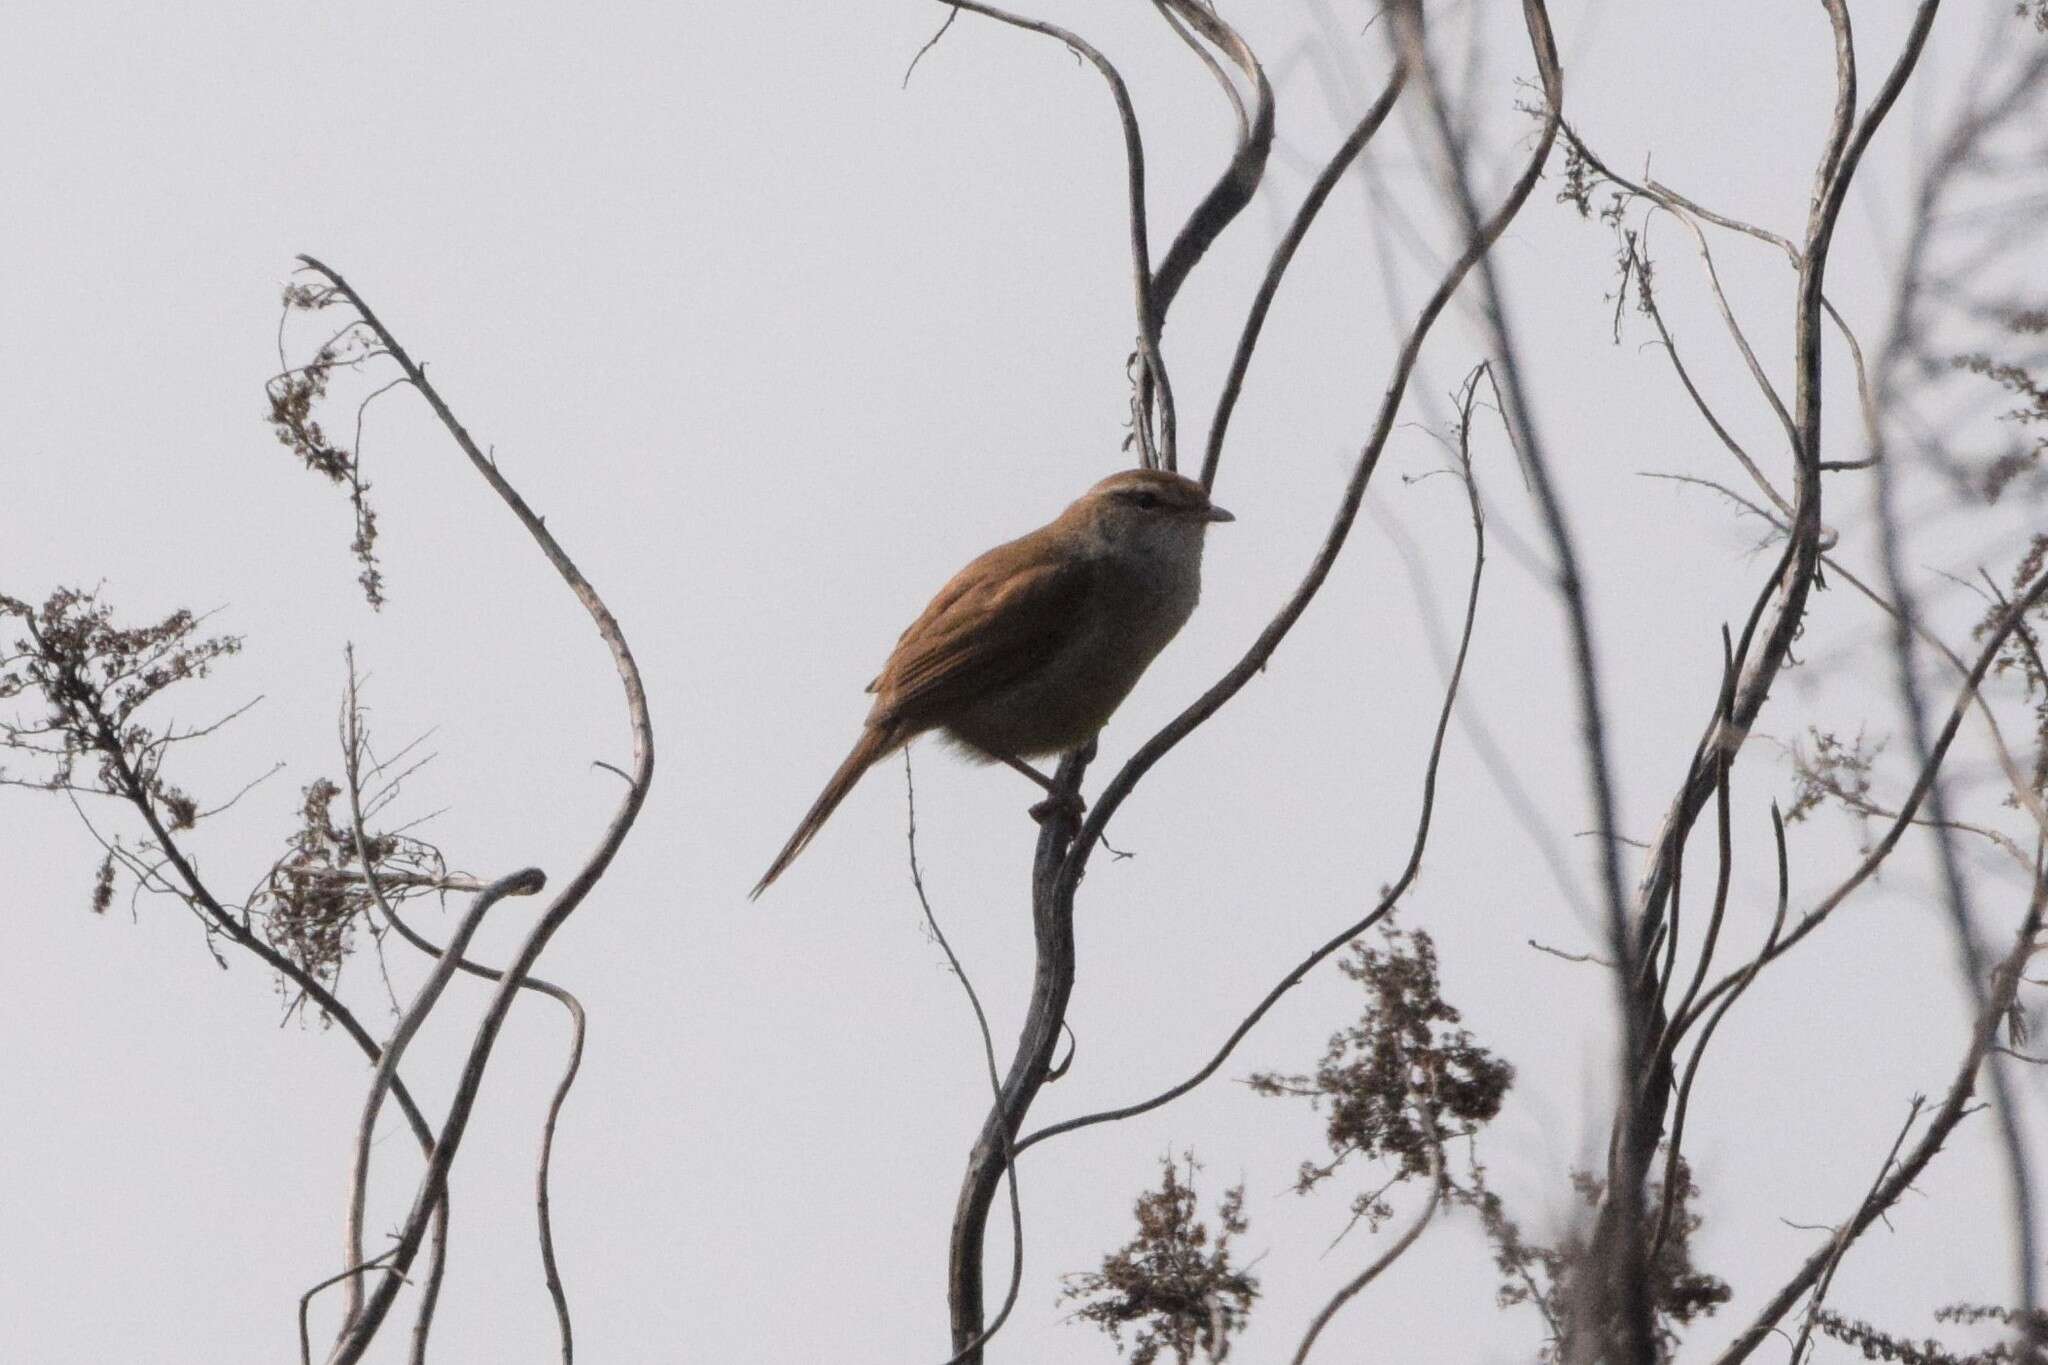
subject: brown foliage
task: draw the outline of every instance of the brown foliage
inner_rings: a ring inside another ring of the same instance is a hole
[[[1326,1133],[1331,1159],[1301,1164],[1296,1190],[1306,1194],[1353,1155],[1390,1160],[1396,1181],[1431,1170],[1434,1148],[1449,1125],[1458,1125],[1458,1135],[1472,1133],[1497,1114],[1514,1075],[1513,1067],[1478,1045],[1460,1023],[1460,1013],[1442,998],[1435,947],[1426,930],[1402,931],[1388,922],[1382,926],[1380,948],[1359,941],[1339,968],[1366,991],[1367,1003],[1359,1021],[1331,1035],[1322,1060],[1312,1074],[1257,1073],[1248,1082],[1261,1095],[1304,1097],[1329,1112]],[[1360,1198],[1353,1212],[1376,1223],[1387,1213],[1377,1194]]]
[[[1259,1292],[1256,1278],[1232,1264],[1231,1241],[1246,1232],[1243,1185],[1227,1190],[1215,1213],[1219,1230],[1212,1241],[1209,1226],[1201,1219],[1194,1175],[1200,1168],[1190,1152],[1185,1154],[1185,1176],[1171,1157],[1163,1158],[1161,1186],[1141,1195],[1133,1205],[1138,1228],[1130,1241],[1105,1258],[1099,1271],[1066,1276],[1062,1301],[1083,1301],[1074,1317],[1098,1325],[1123,1351],[1123,1330],[1137,1328],[1130,1353],[1131,1365],[1151,1365],[1169,1350],[1179,1365],[1187,1365],[1198,1351],[1214,1362],[1225,1359]]]

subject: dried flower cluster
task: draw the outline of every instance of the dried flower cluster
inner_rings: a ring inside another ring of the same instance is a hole
[[[1814,1315],[1814,1325],[1823,1335],[1857,1348],[1865,1360],[1897,1362],[1901,1365],[2015,1365],[2019,1362],[2038,1362],[2044,1358],[2043,1343],[2048,1343],[2048,1313],[2035,1312],[2027,1324],[2031,1330],[2022,1340],[2000,1342],[1982,1350],[1966,1353],[1929,1338],[1917,1342],[1880,1330],[1865,1321],[1849,1319],[1826,1308]],[[2016,1328],[2021,1327],[2023,1314],[1991,1305],[1957,1304],[1936,1311],[1937,1321],[1963,1325],[1992,1321]]]
[[[1954,356],[1950,363],[1955,369],[1988,378],[2021,401],[2002,415],[2003,419],[2025,427],[2043,428],[2042,434],[2033,436],[2030,442],[2022,440],[1994,460],[1982,477],[1982,493],[1987,501],[1996,502],[2016,477],[2039,466],[2044,452],[2048,452],[2048,391],[2021,365],[1999,361],[1982,352]],[[2020,313],[2009,324],[2014,332],[2031,331],[2035,315]]]
[[[2048,796],[2048,663],[2044,663],[2038,632],[2048,623],[2048,603],[2043,603],[2021,616],[2002,646],[1992,671],[1999,675],[2017,673],[2022,679],[2025,697],[2030,704],[2035,724],[2035,758],[2029,784],[2037,795]],[[2036,533],[2009,579],[2011,599],[2020,597],[2048,568],[2048,533]],[[1994,601],[1973,631],[1973,638],[1982,639],[1999,628],[2011,607],[2009,598]],[[2007,805],[2016,805],[2016,799],[2008,798]]]
[[[446,871],[441,854],[431,845],[408,836],[368,833],[360,850],[351,825],[336,823],[333,807],[342,790],[324,777],[303,788],[299,826],[287,840],[288,853],[276,863],[250,908],[266,940],[312,977],[332,986],[352,949],[358,927],[381,932],[370,915],[376,899],[363,873],[366,867],[377,874],[386,897],[394,902],[421,891],[420,882],[438,880]]]
[[[216,660],[240,651],[239,637],[199,635],[200,619],[183,609],[137,629],[117,626],[96,591],[60,588],[39,607],[0,593],[0,616],[14,619],[22,632],[0,656],[0,700],[34,696],[44,704],[41,716],[0,719],[0,748],[28,759],[37,769],[24,775],[0,769],[0,783],[134,800],[168,830],[190,830],[203,815],[197,800],[164,777],[163,763],[172,746],[210,733],[216,726],[159,732],[136,718],[143,708],[177,683],[206,676]],[[105,908],[102,892],[95,889],[94,908]]]
[[[1257,1278],[1232,1264],[1231,1241],[1247,1231],[1242,1184],[1227,1191],[1216,1210],[1217,1230],[1212,1245],[1210,1228],[1200,1217],[1195,1175],[1200,1168],[1190,1152],[1182,1154],[1185,1171],[1170,1156],[1162,1160],[1161,1186],[1140,1196],[1133,1207],[1139,1229],[1130,1241],[1105,1258],[1099,1271],[1066,1276],[1062,1301],[1082,1301],[1073,1317],[1099,1326],[1123,1351],[1125,1329],[1136,1328],[1130,1352],[1131,1365],[1151,1365],[1169,1350],[1179,1365],[1187,1365],[1198,1353],[1215,1362],[1227,1358],[1233,1337],[1241,1331],[1259,1291]]]
[[[338,369],[356,369],[386,353],[376,344],[360,319],[353,319],[324,342],[305,365],[284,368],[267,383],[268,418],[279,442],[295,452],[308,468],[348,488],[356,529],[350,548],[359,565],[358,582],[373,609],[383,605],[383,579],[376,554],[377,516],[367,497],[371,485],[363,478],[358,453],[332,439],[314,413]],[[283,289],[284,313],[321,311],[339,301],[335,291],[297,283]],[[358,446],[360,439],[360,407],[358,411]]]
[[[1831,732],[1809,726],[1808,743],[1795,747],[1790,757],[1795,777],[1794,795],[1783,816],[1787,824],[1800,822],[1831,800],[1863,820],[1874,812],[1869,800],[1872,784],[1871,767],[1886,745],[1884,741],[1867,742],[1861,730],[1848,742]]]
[[[1248,1083],[1262,1095],[1304,1097],[1329,1113],[1325,1132],[1332,1157],[1323,1162],[1304,1161],[1297,1177],[1297,1189],[1306,1194],[1354,1155],[1389,1160],[1395,1167],[1393,1180],[1378,1193],[1359,1196],[1353,1212],[1376,1225],[1388,1212],[1380,1197],[1394,1182],[1430,1171],[1442,1140],[1471,1134],[1497,1114],[1514,1077],[1513,1066],[1493,1056],[1460,1027],[1460,1013],[1442,998],[1435,945],[1425,930],[1403,931],[1388,924],[1381,929],[1382,947],[1356,942],[1340,969],[1365,990],[1368,1002],[1358,1022],[1332,1035],[1317,1070],[1307,1075],[1256,1074]]]
[[[111,834],[93,877],[88,904],[95,914],[110,910],[122,874],[141,890],[170,894],[199,909],[204,898],[182,871],[171,874],[182,855],[173,839],[234,802],[209,811],[164,774],[166,758],[174,746],[212,734],[236,714],[200,727],[156,726],[141,718],[144,709],[180,683],[207,676],[217,661],[240,650],[239,637],[202,635],[200,618],[183,609],[142,627],[122,627],[96,590],[59,589],[38,606],[0,594],[0,616],[17,622],[20,632],[0,660],[0,700],[35,699],[39,711],[0,719],[0,755],[34,765],[28,772],[0,768],[0,784],[122,800],[142,815],[147,835],[133,843]],[[240,914],[236,933],[257,933],[314,980],[332,984],[374,899],[361,871],[366,861],[390,881],[387,891],[393,899],[416,893],[446,872],[434,847],[404,834],[371,835],[361,851],[346,820],[338,825],[331,810],[341,788],[323,779],[306,788],[288,850]],[[223,924],[209,913],[201,916],[211,937]]]

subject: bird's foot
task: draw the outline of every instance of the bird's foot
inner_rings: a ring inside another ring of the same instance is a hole
[[[1079,822],[1086,813],[1086,803],[1077,791],[1065,791],[1052,793],[1045,799],[1031,806],[1028,813],[1036,821],[1042,824],[1057,817],[1064,817]]]

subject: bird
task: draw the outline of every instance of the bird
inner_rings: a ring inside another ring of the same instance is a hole
[[[1120,471],[1100,481],[1043,527],[987,551],[954,575],[903,633],[867,691],[876,696],[858,739],[750,895],[757,899],[800,854],[868,768],[919,735],[937,729],[971,761],[1007,764],[1059,797],[1051,781],[1026,761],[1076,749],[1094,739],[1152,661],[1188,620],[1199,599],[1201,559],[1207,527],[1236,518],[1212,502],[1204,485],[1174,472],[1139,468]]]

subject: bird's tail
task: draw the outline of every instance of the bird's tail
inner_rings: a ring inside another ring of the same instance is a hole
[[[768,870],[749,894],[755,900],[800,854],[868,768],[879,759],[899,746],[904,737],[895,726],[865,727],[859,741],[828,782]]]

